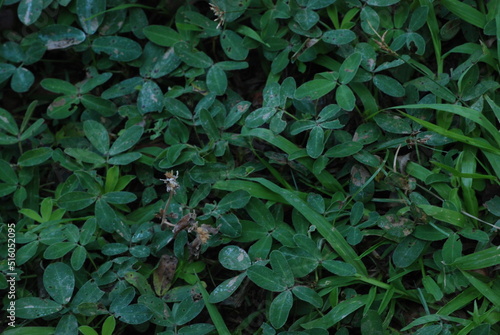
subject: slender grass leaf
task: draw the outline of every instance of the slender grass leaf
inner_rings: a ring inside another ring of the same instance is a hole
[[[500,247],[494,247],[483,250],[464,256],[456,258],[455,260],[451,265],[455,266],[462,270],[475,270],[487,268],[496,266],[500,264]]]
[[[289,203],[294,207],[312,224],[316,226],[320,234],[329,242],[332,247],[340,256],[344,261],[354,266],[359,274],[366,275],[366,269],[363,263],[358,258],[357,254],[345,240],[340,232],[334,227],[321,215],[316,212],[303,200],[293,191],[286,190],[279,187],[270,181],[260,178],[248,178],[248,180],[257,182],[268,188],[270,190],[288,200]]]
[[[466,271],[460,271],[474,287],[487,299],[491,302],[492,302],[494,306],[500,306],[500,295],[497,291],[493,289],[486,283],[480,280],[471,274]]]
[[[229,335],[232,333],[228,329],[221,315],[216,306],[209,302],[209,295],[204,286],[202,282],[198,282],[198,287],[202,295],[205,306],[215,327],[216,327],[218,334],[223,335]]]
[[[464,215],[456,211],[431,205],[420,204],[416,206],[421,208],[426,214],[440,221],[446,222],[459,227],[464,227],[467,221]]]
[[[414,105],[409,105],[394,107],[390,109],[398,109],[402,108],[407,109],[414,109],[425,108],[434,109],[438,111],[442,111],[455,114],[471,120],[478,124],[486,129],[495,140],[498,146],[500,146],[500,134],[495,126],[480,112],[471,108],[456,105],[446,104],[418,104]]]
[[[361,295],[341,302],[334,307],[325,315],[315,320],[305,323],[301,324],[302,328],[309,329],[316,328],[327,329],[333,326],[366,304],[368,296],[366,295]]]
[[[401,114],[410,119],[430,130],[447,137],[476,147],[480,148],[489,152],[495,154],[495,157],[500,155],[500,149],[490,144],[482,138],[472,138],[455,131],[451,131],[441,127],[434,124],[402,112]]]
[[[486,19],[485,15],[473,7],[468,4],[461,1],[453,0],[442,0],[442,5],[447,8],[447,9],[458,17],[467,22],[473,25],[482,29],[486,23]]]

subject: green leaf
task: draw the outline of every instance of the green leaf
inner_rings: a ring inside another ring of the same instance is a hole
[[[144,323],[149,320],[153,316],[151,311],[145,306],[141,304],[133,304],[117,309],[114,314],[119,320],[127,324],[136,325]]]
[[[168,97],[165,97],[164,102],[165,109],[173,115],[181,118],[190,120],[193,116],[192,113],[184,103],[176,99]]]
[[[41,81],[40,84],[44,89],[55,93],[58,93],[66,95],[76,95],[78,91],[76,87],[70,83],[66,81],[60,79],[50,78],[46,78]]]
[[[159,59],[155,61],[153,66],[151,70],[151,78],[155,78],[154,79],[163,77],[169,74],[173,71],[178,68],[182,61],[175,53],[173,48],[169,48]]]
[[[264,266],[260,265],[253,265],[247,269],[247,274],[250,280],[252,280],[255,284],[264,289],[269,291],[276,292],[280,292],[285,291],[287,287],[277,277],[276,273],[270,269]]]
[[[462,256],[462,244],[459,238],[458,234],[455,233],[450,235],[446,241],[443,246],[442,252],[443,260],[446,265],[452,264],[456,259]]]
[[[70,260],[71,266],[75,271],[79,271],[82,267],[87,257],[87,253],[85,247],[81,246],[82,245],[77,245],[73,251],[72,255]]]
[[[16,67],[11,64],[4,63],[0,63],[0,83],[1,83],[9,79],[15,71],[16,69]]]
[[[77,148],[68,148],[64,150],[64,153],[80,161],[87,163],[95,164],[97,165],[101,165],[105,163],[105,159],[101,156],[91,151],[85,149]]]
[[[220,284],[210,293],[209,302],[212,303],[218,303],[223,301],[230,297],[240,286],[243,281],[246,277],[246,272],[244,272],[239,275],[235,277],[226,280]]]
[[[17,123],[12,115],[6,110],[2,108],[0,108],[0,129],[2,129],[13,135],[18,135],[19,133],[19,129]]]
[[[105,15],[98,15],[106,10],[106,0],[76,0],[76,11],[77,15],[80,25],[87,34],[91,35],[95,33],[103,21]]]
[[[296,89],[295,94],[295,99],[304,99],[314,100],[318,99],[331,92],[336,86],[336,82],[334,81],[323,79],[313,79],[315,80],[308,81]]]
[[[398,134],[411,134],[412,128],[409,121],[397,115],[388,113],[378,113],[374,118],[377,125],[385,131],[388,132]]]
[[[245,125],[250,128],[254,128],[258,127],[262,125],[271,119],[271,117],[275,115],[277,110],[275,107],[262,107],[255,110],[249,114],[245,120]]]
[[[323,305],[323,301],[319,294],[317,293],[312,289],[306,286],[294,286],[292,290],[293,294],[298,298],[303,301],[305,301],[313,305],[314,307],[319,308]]]
[[[179,304],[174,305],[172,309],[172,314],[175,324],[182,325],[187,323],[196,317],[202,311],[205,306],[204,301],[202,300],[193,301],[191,298],[183,299]]]
[[[497,266],[500,264],[500,248],[496,247],[492,247],[487,249],[475,252],[474,253],[456,258],[451,265],[455,266],[462,270],[474,270]]]
[[[393,254],[393,261],[395,266],[402,268],[408,267],[416,261],[421,254],[425,247],[426,243],[427,242],[417,239],[410,235],[405,238],[402,242],[398,244]]]
[[[16,300],[16,317],[26,319],[35,319],[50,315],[55,313],[63,309],[63,306],[60,304],[48,299],[43,299],[36,297],[27,297]]]
[[[123,152],[129,149],[135,145],[141,138],[144,131],[144,128],[138,125],[134,125],[122,132],[115,142],[112,145],[109,151],[109,155],[113,156]]]
[[[354,109],[356,101],[354,94],[350,88],[346,85],[341,85],[337,88],[336,93],[336,100],[339,106],[343,109],[348,111],[352,111]]]
[[[280,328],[287,322],[288,316],[293,304],[293,299],[291,291],[284,291],[279,294],[273,301],[270,306],[269,311],[269,319],[274,328]]]
[[[294,16],[294,20],[300,25],[302,29],[307,30],[311,29],[319,20],[319,15],[314,11],[308,8],[299,8],[295,15]]]
[[[116,325],[116,319],[113,317],[115,316],[111,316],[107,317],[103,324],[102,329],[102,335],[113,335]]]
[[[18,249],[16,255],[16,265],[20,266],[24,264],[33,257],[36,253],[40,242],[38,241],[33,241]]]
[[[174,50],[176,55],[184,62],[188,65],[197,68],[207,68],[213,65],[213,61],[208,55],[203,52],[197,50],[188,45],[186,42],[179,42],[174,45]]]
[[[105,117],[109,117],[113,115],[117,112],[117,107],[112,101],[108,100],[89,94],[86,94],[81,97],[81,101],[84,107],[91,111],[97,112]]]
[[[73,105],[80,103],[79,102],[79,98],[75,96],[62,96],[55,99],[49,106],[47,110],[47,113],[50,118],[57,119],[63,119],[68,117],[72,115],[76,111],[77,107]]]
[[[237,237],[241,235],[241,231],[242,229],[241,224],[238,218],[235,214],[231,213],[227,214],[225,214],[220,216],[217,221],[217,224],[220,225],[220,232],[230,237]]]
[[[240,209],[246,206],[249,201],[250,201],[251,197],[249,193],[243,190],[239,190],[234,192],[233,192],[226,195],[221,199],[218,205],[218,210],[225,211],[231,209]]]
[[[333,326],[345,318],[358,309],[365,305],[368,297],[367,295],[362,295],[349,299],[345,300],[339,303],[334,307],[325,315],[312,321],[305,323],[301,324],[302,327],[306,329],[318,328],[327,329]]]
[[[151,80],[146,80],[143,84],[138,96],[137,103],[138,108],[142,114],[153,112],[160,112],[163,108],[163,94],[160,88],[157,83]]]
[[[171,28],[166,26],[155,25],[151,25],[143,28],[143,32],[146,37],[152,42],[161,46],[170,47],[182,39],[178,32]]]
[[[47,291],[52,298],[57,302],[64,305],[68,304],[72,296],[75,285],[75,278],[72,270],[67,264],[60,262],[52,263],[47,266],[43,274],[43,280],[44,286]]]
[[[92,43],[92,49],[97,53],[104,53],[110,56],[110,60],[112,60],[124,62],[128,62],[138,58],[142,53],[142,49],[140,45],[135,41],[131,39],[125,37],[119,36],[103,36],[95,39]],[[79,0],[84,1],[86,0]]]
[[[339,70],[339,82],[342,84],[347,84],[353,79],[357,72],[361,63],[362,57],[360,53],[356,52],[345,59],[341,66]]]
[[[228,84],[226,73],[221,68],[214,64],[208,71],[206,81],[208,90],[218,95],[223,95],[226,91]]]
[[[321,215],[316,212],[303,200],[293,191],[286,190],[279,187],[270,181],[260,178],[249,178],[249,180],[257,182],[268,188],[270,190],[280,195],[285,199],[303,215],[311,224],[315,225],[319,232],[328,242],[344,261],[354,266],[359,274],[366,274],[366,269],[363,264],[358,258],[357,254],[345,240],[342,235],[337,229],[333,229],[330,223]]]
[[[67,48],[71,46],[81,44],[86,38],[86,34],[82,31],[76,28],[72,27],[68,25],[56,24],[52,24],[54,25],[49,25],[42,28],[41,29],[37,36],[43,42],[45,46],[48,50],[62,49]]]
[[[18,7],[17,12],[19,20],[26,26],[30,26],[37,21],[41,14],[44,6],[44,0],[21,0]]]
[[[33,149],[25,152],[19,157],[18,162],[19,165],[25,167],[40,165],[49,159],[52,155],[52,149],[47,147],[40,147],[42,148]]]
[[[315,126],[311,131],[309,135],[308,141],[306,146],[306,150],[309,156],[313,158],[318,158],[322,153],[324,149],[324,132],[323,128],[319,126]]]
[[[109,149],[110,145],[109,136],[108,132],[104,126],[100,123],[96,121],[92,120],[87,120],[83,122],[83,127],[85,135],[90,142],[101,154],[106,155]]]
[[[360,151],[363,147],[362,143],[358,142],[349,141],[344,143],[336,145],[332,147],[325,152],[325,156],[328,157],[340,158],[343,157],[348,157],[353,155]]]
[[[403,86],[396,80],[387,76],[378,74],[374,76],[373,81],[374,85],[384,93],[390,96],[397,97],[401,97],[405,96],[405,90]]]
[[[101,198],[105,201],[112,204],[126,204],[134,201],[138,198],[137,197],[134,193],[122,191],[117,191],[113,192],[109,192],[103,195],[102,196]]]
[[[96,200],[95,196],[89,193],[80,191],[75,191],[64,194],[60,197],[57,201],[58,206],[69,211],[77,211],[85,208],[91,205]]]
[[[454,0],[442,0],[442,5],[448,9],[451,12],[461,19],[465,21],[482,29],[486,23],[486,19],[485,15],[473,7],[466,3],[460,1]]]
[[[11,83],[11,87],[15,92],[19,93],[23,93],[28,91],[34,82],[34,76],[32,72],[25,68],[21,67],[18,67],[14,72],[12,76]]]
[[[134,77],[125,80],[119,83],[114,85],[103,92],[100,96],[104,99],[112,99],[126,95],[131,94],[137,91],[139,87],[143,84],[144,80],[140,77]]]
[[[368,5],[377,6],[383,7],[390,6],[399,2],[401,1],[399,0],[367,0],[367,3]]]
[[[322,266],[330,272],[339,276],[354,276],[356,273],[356,269],[350,264],[341,261],[333,260],[326,260],[321,262]]]
[[[467,221],[466,217],[462,214],[456,211],[431,205],[421,204],[423,205],[416,205],[420,208],[428,215],[438,220],[449,223],[456,226],[460,227],[464,227]]]
[[[228,57],[233,60],[239,61],[244,60],[247,58],[249,51],[243,42],[243,39],[236,33],[230,30],[224,30],[220,36],[220,42],[223,50]]]
[[[283,253],[278,250],[273,250],[270,255],[270,263],[273,269],[273,270],[277,277],[276,279],[280,279],[282,283],[289,287],[293,286],[295,282],[293,274],[291,269]]]
[[[356,35],[353,31],[346,29],[338,29],[334,30],[330,30],[325,32],[322,37],[322,40],[327,43],[337,45],[343,45],[351,42],[355,40],[356,39]]]
[[[429,294],[433,295],[433,296],[436,301],[440,301],[443,297],[443,293],[438,285],[434,280],[432,277],[426,275],[422,278],[422,282],[425,289]]]
[[[58,243],[51,244],[45,251],[43,255],[45,259],[55,259],[60,258],[64,256],[76,247],[76,244],[73,242],[56,242]]]
[[[385,331],[385,327],[383,325],[383,321],[381,315],[377,311],[373,310],[368,310],[364,315],[361,322],[361,334],[384,335]]]
[[[215,141],[216,141],[221,138],[220,137],[220,131],[217,126],[209,111],[203,108],[200,112],[199,115],[200,122],[203,128],[206,132],[210,140]]]
[[[500,304],[500,295],[496,290],[492,289],[489,285],[478,279],[476,277],[469,273],[465,271],[460,271],[472,285],[487,299],[491,302],[492,302],[494,306],[499,306]]]

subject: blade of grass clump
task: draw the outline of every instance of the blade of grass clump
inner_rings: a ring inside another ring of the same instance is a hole
[[[302,150],[299,148],[292,142],[283,137],[274,133],[270,129],[256,128],[251,130],[244,128],[241,133],[244,136],[249,136],[258,138],[267,142],[277,147],[289,155],[296,154]],[[317,174],[313,170],[314,159],[306,157],[296,159],[299,163],[305,166],[308,170],[312,172],[315,176],[325,188],[331,191],[339,191],[345,194],[345,191],[343,187],[333,175],[324,170]]]
[[[477,198],[475,192],[473,188],[473,178],[460,177],[463,199],[466,211],[474,216],[478,216],[478,209],[479,207]],[[461,158],[460,167],[461,172],[467,174],[472,174],[476,172],[476,156],[477,148],[467,146],[461,154]]]
[[[482,281],[478,279],[474,276],[466,271],[461,270],[461,272],[474,287],[487,299],[496,306],[500,306],[500,295],[487,284]]]
[[[260,178],[248,178],[248,180],[258,182],[273,192],[288,200],[288,202],[300,212],[310,223],[316,227],[321,235],[329,242],[332,247],[340,256],[344,261],[354,266],[359,274],[367,277],[367,271],[363,263],[359,259],[357,254],[347,242],[339,231],[321,215],[313,210],[310,206],[293,191],[286,190],[267,180]]]
[[[463,308],[479,297],[481,294],[473,287],[469,287],[463,291],[438,310],[437,313],[439,315],[448,315],[454,312]]]
[[[466,136],[443,128],[432,123],[415,117],[405,113],[401,112],[401,114],[410,119],[430,130],[442,135],[461,142],[477,147],[490,152],[497,155],[500,155],[500,149],[489,144],[486,140],[482,139],[477,139]]]
[[[213,323],[217,330],[218,334],[227,335],[231,335],[229,330],[216,306],[209,302],[209,294],[203,286],[201,281],[198,281],[198,285],[204,301],[205,305]]]
[[[478,10],[462,1],[452,0],[442,0],[439,2],[451,12],[461,19],[473,25],[482,29],[486,23],[486,16]]]
[[[456,105],[446,104],[413,104],[407,105],[388,108],[390,109],[419,109],[424,108],[433,109],[439,111],[443,111],[454,114],[459,115],[465,118],[473,121],[487,130],[494,139],[498,147],[500,147],[500,134],[497,129],[482,113],[471,108]],[[410,117],[413,120],[420,124],[425,125],[417,121]],[[405,116],[409,116],[407,114],[403,113]],[[427,121],[419,120],[423,122]]]

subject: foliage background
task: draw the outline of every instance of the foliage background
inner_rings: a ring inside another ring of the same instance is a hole
[[[5,329],[4,334],[122,334],[126,332],[165,334],[498,334],[500,297],[498,232],[500,213],[500,111],[498,94],[500,15],[499,1],[415,0],[278,0],[125,2],[121,0],[0,0],[0,146],[1,245],[0,289],[8,291],[8,223],[16,223],[16,328]],[[10,303],[4,294],[4,311]]]

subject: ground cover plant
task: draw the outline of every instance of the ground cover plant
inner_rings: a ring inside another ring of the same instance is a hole
[[[500,226],[500,122],[499,71],[500,5],[498,1],[416,0],[221,0],[217,1],[0,0],[0,255],[0,288],[2,292],[2,330],[5,335],[40,334],[372,334],[500,334],[500,252],[498,230]]]

